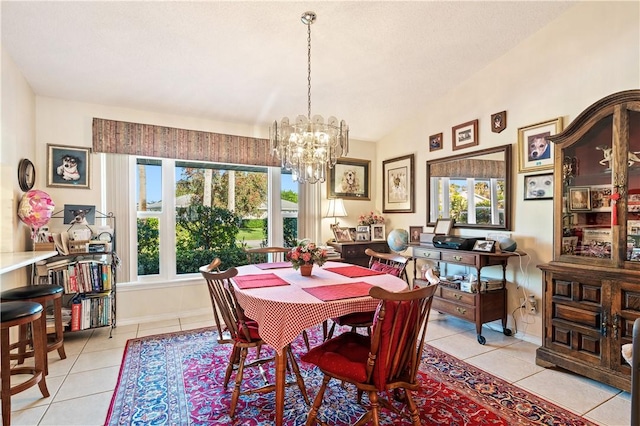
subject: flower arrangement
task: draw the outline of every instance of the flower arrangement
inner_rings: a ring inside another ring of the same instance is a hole
[[[367,226],[375,224],[384,224],[385,220],[383,216],[377,214],[372,211],[369,212],[361,215],[360,214],[358,224],[363,226]]]
[[[320,266],[326,262],[327,258],[326,250],[322,249],[315,244],[306,239],[299,242],[296,247],[292,248],[290,252],[287,255],[287,259],[291,261],[293,269],[297,270],[301,266],[306,264],[311,265],[316,264]]]

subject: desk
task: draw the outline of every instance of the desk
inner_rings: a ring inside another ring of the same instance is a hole
[[[468,293],[458,290],[441,286],[437,291],[432,305],[432,309],[475,323],[478,343],[484,345],[487,341],[481,333],[483,324],[498,319],[502,320],[503,334],[509,337],[512,333],[507,326],[507,302],[506,279],[506,267],[510,258],[527,255],[525,253],[515,252],[488,253],[484,252],[437,248],[431,245],[412,246],[414,258],[428,260],[439,263],[447,263],[476,268],[476,277],[480,280],[482,268],[501,265],[502,271],[502,288],[489,291],[482,291],[475,293]]]
[[[22,252],[0,253],[0,274],[6,273],[34,263],[57,255],[57,251],[30,251],[26,252]]]
[[[401,291],[407,288],[407,283],[401,279],[387,274],[354,278],[350,278],[325,270],[326,267],[349,266],[339,262],[328,262],[322,267],[314,266],[312,277],[302,277],[299,271],[288,268],[263,270],[253,265],[238,266],[238,275],[260,274],[273,273],[291,284],[285,286],[248,289],[235,289],[238,302],[243,308],[247,316],[258,322],[261,338],[276,350],[276,425],[281,426],[283,421],[286,359],[282,349],[292,342],[303,330],[321,323],[327,319],[361,311],[363,312],[375,310],[379,301],[368,296],[325,302],[304,291],[303,288],[363,281],[393,291]]]

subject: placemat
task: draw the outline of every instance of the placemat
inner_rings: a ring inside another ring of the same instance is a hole
[[[239,276],[234,277],[233,279],[238,287],[238,288],[243,289],[247,289],[278,286],[291,285],[281,278],[271,272],[270,274],[255,274]]]
[[[332,272],[351,278],[380,275],[385,273],[381,271],[376,271],[371,269],[362,267],[357,265],[350,265],[352,266],[335,267],[323,268],[326,270]]]
[[[256,264],[254,266],[258,267],[258,268],[263,270],[274,269],[279,269],[292,267],[292,266],[291,262],[272,262],[268,263],[264,263]]]
[[[370,287],[374,287],[370,284],[365,282],[353,282],[355,283],[350,283],[303,288],[306,292],[323,301],[329,301],[368,296]]]

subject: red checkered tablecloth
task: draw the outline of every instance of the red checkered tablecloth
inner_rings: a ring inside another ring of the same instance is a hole
[[[236,287],[236,295],[247,316],[255,320],[259,325],[260,334],[263,340],[281,354],[282,349],[296,338],[303,330],[321,323],[326,319],[340,316],[355,312],[374,311],[379,301],[368,296],[330,301],[322,301],[307,292],[302,288],[343,284],[351,282],[365,282],[369,284],[382,287],[390,291],[404,291],[408,286],[404,280],[387,274],[354,278],[349,278],[323,269],[347,265],[337,262],[326,262],[324,267],[314,266],[311,277],[302,277],[300,272],[292,269],[282,269],[262,270],[253,265],[237,267],[239,276],[253,274],[268,273],[275,274],[292,285],[287,286],[247,289],[243,290]]]

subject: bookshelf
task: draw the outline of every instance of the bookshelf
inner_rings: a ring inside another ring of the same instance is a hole
[[[112,213],[104,214],[96,211],[90,222],[76,223],[66,223],[64,212],[56,212],[52,217],[49,230],[44,230],[38,237],[40,242],[36,243],[35,250],[49,250],[52,244],[58,254],[35,263],[32,285],[53,284],[62,286],[64,290],[63,303],[63,322],[66,333],[101,327],[116,327],[116,273],[120,262],[115,250],[115,218]]]

